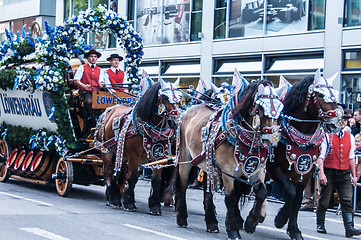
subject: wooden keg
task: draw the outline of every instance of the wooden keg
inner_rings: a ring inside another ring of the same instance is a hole
[[[16,159],[15,163],[12,169],[14,173],[16,173],[18,175],[22,175],[22,171],[21,168],[23,163],[26,156],[26,152],[25,150],[21,150]]]
[[[17,157],[18,149],[14,149],[7,160],[6,164],[9,169],[12,169],[14,167],[15,163]]]
[[[88,63],[87,59],[75,58],[70,60],[69,59],[68,65],[69,63],[68,78],[69,80],[73,80],[78,68],[82,65]]]
[[[34,156],[34,152],[32,151],[30,151],[26,156],[24,160],[22,165],[21,170],[24,176],[29,177],[30,177],[31,173],[30,168],[31,168],[31,164]]]
[[[41,157],[35,158],[34,159],[32,162],[30,170],[31,171],[33,175],[32,177],[35,177],[41,179],[51,179],[51,177],[53,170],[53,162],[50,154],[48,153],[43,153]]]

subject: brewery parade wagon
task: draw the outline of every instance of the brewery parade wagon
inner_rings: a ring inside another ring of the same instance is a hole
[[[55,183],[57,192],[62,196],[67,196],[72,188],[72,183],[85,185],[94,184],[103,185],[102,162],[99,149],[94,147],[94,131],[96,119],[105,108],[117,104],[133,105],[137,100],[136,92],[138,87],[131,88],[131,84],[112,87],[121,91],[113,92],[108,89],[96,89],[92,93],[92,106],[87,109],[83,94],[74,87],[71,81],[78,67],[87,61],[79,57],[91,48],[85,41],[82,36],[93,32],[105,35],[110,34],[116,34],[125,53],[126,72],[129,82],[138,83],[138,69],[143,53],[142,40],[129,23],[117,14],[100,5],[95,10],[88,9],[66,20],[54,29],[46,23],[44,34],[26,32],[24,25],[22,33],[14,34],[6,30],[6,39],[0,44],[0,129],[1,133],[0,148],[0,182],[5,182],[10,178],[41,184]]]

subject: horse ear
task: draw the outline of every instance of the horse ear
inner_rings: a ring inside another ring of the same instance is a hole
[[[339,74],[339,72],[336,72],[333,76],[327,79],[328,84],[332,86],[334,85],[335,81],[337,78]]]
[[[180,77],[178,77],[178,79],[171,85],[175,88],[178,88],[178,86],[180,82]]]
[[[211,88],[214,92],[218,92],[218,88],[215,84],[211,82]]]
[[[263,84],[260,84],[258,87],[258,94],[264,94],[265,90],[265,88]]]
[[[161,86],[161,90],[162,89],[166,88],[166,82],[160,77],[159,76],[159,81]]]
[[[275,89],[276,92],[279,97],[279,98],[283,100],[283,99],[287,93],[288,91],[288,85],[284,85],[282,86],[281,86]]]
[[[319,84],[317,84],[321,79],[321,69],[318,69],[315,74],[314,77],[314,84],[317,85]]]

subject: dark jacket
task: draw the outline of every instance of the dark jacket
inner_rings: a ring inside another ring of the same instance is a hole
[[[360,123],[356,122],[358,123],[354,124],[351,128],[351,132],[353,136],[354,134],[354,136],[359,133],[360,133]]]

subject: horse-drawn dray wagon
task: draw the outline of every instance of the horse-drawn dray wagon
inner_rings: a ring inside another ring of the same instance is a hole
[[[77,16],[68,19],[54,29],[46,23],[44,32],[42,36],[33,35],[25,30],[25,25],[21,34],[6,31],[6,39],[0,44],[0,94],[1,98],[0,109],[1,134],[0,147],[0,182],[6,182],[9,177],[41,184],[55,183],[58,193],[62,196],[68,196],[73,183],[86,185],[93,184],[104,185],[100,152],[94,146],[94,130],[96,119],[106,107],[118,104],[133,104],[138,97],[131,93],[131,84],[120,87],[128,89],[126,91],[112,92],[106,89],[97,89],[93,91],[92,114],[85,110],[83,97],[72,85],[70,80],[75,73],[77,66],[84,62],[78,57],[91,48],[82,37],[91,32],[106,32],[117,35],[125,53],[126,72],[129,82],[135,83],[139,82],[138,69],[143,52],[142,40],[129,23],[115,13],[100,6],[93,10],[88,9]]]

